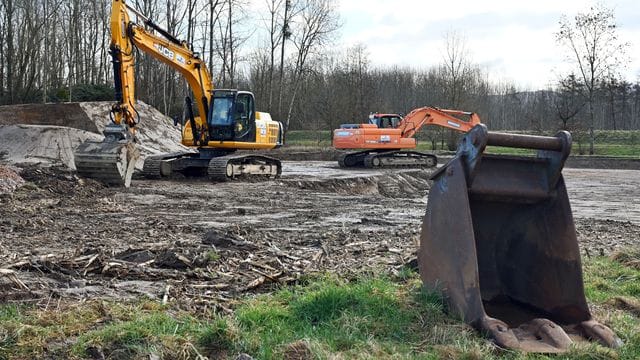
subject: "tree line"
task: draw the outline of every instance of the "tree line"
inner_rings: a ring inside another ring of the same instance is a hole
[[[580,30],[600,27],[604,32],[593,35],[600,40],[603,34],[613,35],[605,43],[597,42],[595,58],[604,62],[585,67],[577,66],[547,89],[534,91],[519,88],[517,84],[491,81],[487,70],[474,63],[465,48],[465,40],[454,32],[443,37],[444,49],[440,65],[421,68],[372,66],[375,60],[363,45],[342,49],[335,39],[342,24],[337,11],[337,0],[263,0],[258,10],[245,0],[128,0],[129,4],[187,43],[206,60],[217,88],[235,88],[254,91],[260,111],[270,112],[273,118],[284,122],[289,129],[332,129],[343,123],[364,121],[370,112],[406,113],[417,107],[433,106],[477,112],[490,129],[550,131],[562,128],[593,133],[593,129],[627,130],[640,128],[640,82],[632,83],[615,74],[622,64],[602,55],[611,51],[605,44],[616,44],[613,13],[600,7],[572,18],[559,19],[558,43],[578,57],[566,61],[593,59],[595,54],[580,54],[578,38],[586,34]],[[0,0],[0,104],[113,99],[112,67],[108,53],[111,0]],[[139,99],[151,104],[170,116],[182,116],[184,99],[190,93],[186,83],[175,71],[138,51],[136,66],[137,95]]]

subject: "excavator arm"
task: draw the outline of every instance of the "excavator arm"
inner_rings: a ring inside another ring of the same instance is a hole
[[[111,37],[110,52],[113,60],[116,97],[118,103],[113,106],[114,120],[116,124],[125,123],[133,130],[137,123],[134,113],[135,112],[134,59],[133,54],[136,47],[160,61],[170,66],[184,76],[194,95],[200,116],[206,118],[213,88],[210,74],[203,60],[189,48],[186,43],[177,39],[134,8],[127,5],[125,0],[113,0],[111,16]],[[140,25],[130,20],[130,12],[135,14],[139,20],[143,22],[145,26]],[[207,126],[206,121],[197,121],[205,130]],[[154,30],[163,36],[157,35],[147,30],[147,28]],[[203,142],[207,131],[200,132]]]
[[[435,125],[463,132],[468,132],[476,125],[481,123],[479,116],[475,113],[456,110],[441,109],[433,107],[424,107],[415,109],[403,118],[398,127],[401,131],[402,137],[407,138],[411,138],[425,125]],[[469,120],[463,120],[459,118],[465,116]]]
[[[129,187],[136,163],[140,155],[135,145],[135,130],[139,121],[135,107],[135,64],[134,53],[137,48],[170,66],[182,74],[190,86],[196,100],[199,117],[190,116],[190,126],[194,145],[207,143],[208,127],[206,119],[213,87],[210,75],[203,61],[185,43],[180,41],[132,7],[128,6],[125,0],[113,0],[111,14],[111,35],[110,52],[113,64],[116,102],[111,109],[113,124],[107,125],[103,133],[105,137],[102,142],[88,141],[81,144],[74,153],[74,162],[79,175],[99,180],[109,185]],[[130,12],[143,22],[144,26],[131,21]],[[160,36],[150,31],[155,30]]]

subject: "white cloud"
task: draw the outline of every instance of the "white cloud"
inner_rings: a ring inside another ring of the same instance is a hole
[[[506,78],[524,86],[535,88],[545,87],[555,79],[565,57],[563,51],[555,42],[554,34],[557,30],[557,24],[562,14],[572,15],[588,8],[588,2],[577,0],[540,0],[532,2],[518,1],[458,1],[440,2],[413,0],[388,1],[384,0],[343,0],[339,7],[345,23],[342,40],[345,45],[364,44],[370,52],[372,63],[380,65],[405,65],[417,67],[424,67],[441,63],[445,33],[454,30],[461,33],[466,37],[466,46],[475,62],[488,65],[493,78]],[[640,10],[635,0],[608,1],[605,5],[615,9],[617,19],[621,22],[620,36],[630,42],[640,38],[640,25],[636,20]],[[627,76],[633,81],[640,73],[640,44],[629,51],[631,62]]]

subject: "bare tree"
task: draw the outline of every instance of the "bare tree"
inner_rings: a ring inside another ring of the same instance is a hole
[[[266,20],[266,27],[269,37],[269,54],[268,85],[268,108],[271,109],[273,104],[273,92],[274,88],[273,84],[275,75],[275,57],[277,49],[283,42],[284,37],[288,34],[284,31],[279,31],[280,27],[284,28],[288,14],[288,8],[290,5],[290,0],[266,0],[267,5],[268,17]],[[280,20],[280,14],[281,10],[285,12],[284,16]],[[284,25],[279,25],[281,21]]]
[[[556,111],[557,118],[561,121],[561,128],[564,130],[570,130],[570,121],[574,119],[580,112],[583,108],[585,104],[584,97],[580,94],[584,91],[581,89],[582,83],[577,80],[575,74],[571,74],[560,81],[554,103],[554,107]]]
[[[455,108],[462,106],[463,99],[466,82],[472,74],[473,70],[470,59],[470,56],[466,48],[465,38],[457,32],[450,32],[445,35],[445,52],[443,58],[443,65],[445,82],[448,105]]]
[[[462,107],[466,93],[466,87],[473,73],[474,69],[471,64],[470,56],[466,48],[465,40],[463,36],[456,32],[450,32],[445,35],[445,52],[443,58],[443,67],[445,91],[447,99],[446,106],[457,109]],[[459,135],[455,130],[450,130],[445,132],[447,133],[447,145],[449,150],[455,150],[457,139]]]
[[[354,104],[352,108],[356,116],[363,117],[367,112],[371,111],[369,100],[371,97],[371,88],[369,78],[369,69],[370,63],[368,51],[364,45],[360,44],[348,49],[347,58],[348,72],[352,80],[351,82],[353,91],[352,96],[352,100]]]
[[[281,47],[279,74],[279,89],[278,106],[277,110],[278,116],[281,116],[282,112],[283,91],[284,85],[284,73],[285,49],[286,41],[290,39],[292,34],[291,25],[292,18],[299,12],[299,6],[298,8],[299,1],[293,2],[290,0],[285,0],[284,13],[282,23],[281,37],[282,37],[280,45]]]
[[[315,50],[327,44],[331,39],[331,37],[339,27],[339,17],[336,7],[335,0],[306,0],[302,3],[302,7],[299,16],[296,31],[293,31],[293,42],[296,50],[295,60],[292,77],[292,84],[293,88],[285,122],[285,129],[288,129],[291,118],[291,114],[296,100],[299,83],[303,80],[306,70],[306,66],[310,56]]]
[[[591,8],[589,12],[580,13],[571,20],[563,16],[560,21],[560,30],[556,35],[557,41],[569,51],[569,57],[575,65],[575,70],[578,75],[577,79],[583,86],[583,95],[588,106],[589,154],[594,154],[595,129],[595,105],[597,88],[607,75],[615,72],[624,62],[622,57],[629,44],[620,42],[617,32],[617,27],[613,11],[600,5]]]
[[[4,83],[5,73],[5,33],[6,35],[5,26],[6,23],[4,21],[0,21],[0,105],[4,97],[5,81]],[[0,2],[0,14],[6,14],[4,6],[4,2]]]
[[[13,27],[15,9],[13,0],[3,0],[5,18],[4,18],[6,26],[6,35],[5,40],[7,45],[6,48],[6,83],[8,94],[9,103],[13,103],[14,99],[14,48],[14,25]]]
[[[218,82],[227,87],[236,87],[236,78],[238,74],[238,64],[241,60],[240,53],[240,49],[249,37],[239,29],[239,25],[246,17],[246,0],[225,0],[224,5],[219,8],[220,13],[216,16],[220,19],[217,23],[218,37],[215,42],[218,57],[221,61],[221,68]]]
[[[215,42],[215,34],[216,24],[218,24],[220,20],[220,9],[224,0],[209,0],[209,21],[208,25],[209,33],[209,52],[208,57],[209,69],[212,73],[214,66]]]

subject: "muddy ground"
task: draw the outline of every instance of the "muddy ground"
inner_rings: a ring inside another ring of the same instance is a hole
[[[285,162],[282,178],[266,182],[233,182],[213,184],[202,180],[164,181],[135,180],[130,189],[107,188],[91,180],[79,179],[66,169],[27,167],[20,174],[28,183],[12,194],[0,195],[0,302],[28,302],[45,305],[64,300],[74,301],[99,297],[114,299],[149,297],[183,308],[230,311],[242,294],[268,291],[278,284],[294,283],[308,274],[330,272],[349,277],[362,272],[393,273],[415,258],[422,216],[425,212],[429,170],[343,171],[333,162],[290,162]],[[607,254],[618,248],[640,245],[640,170],[617,170],[564,169],[583,256]]]

